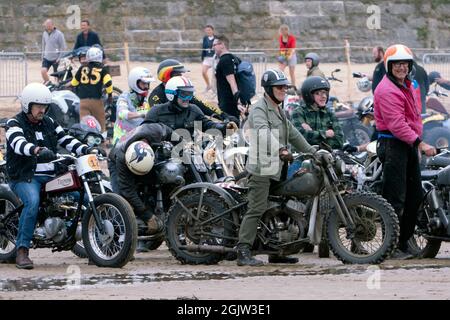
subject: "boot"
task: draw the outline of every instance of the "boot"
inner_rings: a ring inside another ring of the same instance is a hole
[[[330,254],[329,253],[329,247],[327,242],[322,240],[319,244],[318,248],[318,252],[319,258],[329,258]]]
[[[240,266],[261,266],[264,264],[263,261],[261,261],[252,257],[250,249],[251,248],[247,245],[238,245],[237,250],[237,265]]]
[[[299,259],[294,257],[283,256],[277,255],[269,255],[268,261],[270,262],[268,263],[279,263],[294,264],[298,263]]]
[[[21,247],[17,250],[16,263],[16,267],[20,269],[33,269],[33,263],[29,258],[29,249],[25,247]]]
[[[151,235],[161,231],[163,230],[163,222],[156,215],[152,215],[152,217],[147,221],[147,225],[148,231]]]

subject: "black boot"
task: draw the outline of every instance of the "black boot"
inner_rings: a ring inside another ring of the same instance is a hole
[[[251,248],[247,245],[238,245],[237,250],[237,265],[240,266],[261,266],[264,264],[263,261],[261,261],[252,257],[250,249]]]
[[[329,247],[327,242],[323,240],[319,243],[319,247],[318,252],[319,258],[329,258],[330,254],[329,253]]]

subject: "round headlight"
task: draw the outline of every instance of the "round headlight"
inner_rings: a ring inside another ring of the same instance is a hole
[[[342,159],[338,158],[336,158],[335,163],[335,170],[338,175],[340,175],[344,174],[346,169],[346,165],[344,161]]]

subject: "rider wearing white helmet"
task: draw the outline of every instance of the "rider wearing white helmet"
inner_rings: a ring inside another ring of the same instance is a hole
[[[102,97],[103,88],[106,88],[106,92],[108,95],[108,103],[112,103],[112,91],[113,93],[112,78],[102,63],[103,57],[103,53],[101,49],[97,47],[92,47],[87,51],[86,56],[87,66],[80,67],[77,72],[71,83],[72,87],[78,87],[77,94],[80,98],[80,118],[89,115],[93,115],[99,122],[104,133],[105,131],[105,114]]]
[[[28,256],[28,251],[35,227],[39,205],[41,187],[55,176],[54,160],[58,144],[71,152],[79,155],[89,153],[92,149],[71,136],[66,134],[61,126],[46,114],[47,109],[52,100],[52,95],[47,87],[39,83],[31,83],[24,88],[20,96],[21,112],[7,121],[6,136],[7,149],[6,164],[10,187],[23,203],[23,208],[20,217],[19,228],[15,245],[17,249],[16,267],[24,269],[33,269],[33,263]]]
[[[117,101],[117,112],[116,121],[114,125],[114,129],[113,144],[117,143],[123,137],[129,132],[141,124],[146,114],[150,110],[150,106],[148,102],[148,95],[151,82],[155,81],[155,80],[148,68],[141,67],[135,67],[130,72],[128,76],[128,83],[130,90],[121,94]]]

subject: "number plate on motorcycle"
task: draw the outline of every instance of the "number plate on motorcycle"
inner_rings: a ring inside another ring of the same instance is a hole
[[[76,162],[76,166],[78,175],[81,176],[87,173],[95,171],[101,171],[101,169],[97,159],[96,155],[84,155],[86,156],[79,157]]]

